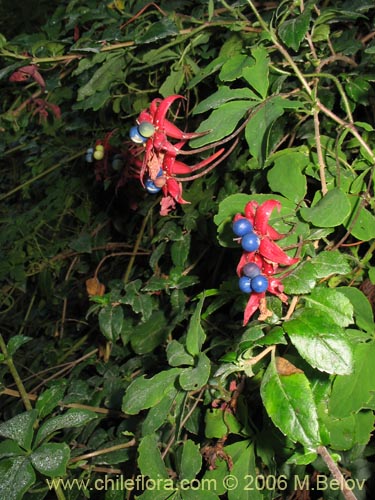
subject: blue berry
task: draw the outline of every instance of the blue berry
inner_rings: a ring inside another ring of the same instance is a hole
[[[141,144],[147,141],[147,140],[148,139],[141,135],[138,129],[138,126],[132,126],[129,133],[130,138],[134,143]]]
[[[245,218],[241,218],[234,222],[232,226],[233,231],[236,235],[241,237],[248,233],[253,231],[253,227],[251,223]]]
[[[162,189],[159,187],[155,186],[154,182],[150,179],[147,179],[145,182],[145,187],[147,191],[151,194],[155,194],[157,193]]]
[[[85,157],[86,162],[91,163],[93,162],[93,158],[94,148],[91,147],[87,149]]]
[[[242,276],[239,280],[239,287],[242,292],[247,293],[251,293],[252,289],[251,284],[251,279],[245,276]]]
[[[262,275],[258,275],[251,280],[251,287],[255,293],[261,293],[266,291],[268,287],[268,280],[266,276]]]
[[[242,269],[242,274],[247,277],[251,279],[261,274],[261,271],[257,264],[253,263],[247,263]]]
[[[257,250],[258,250],[260,244],[260,240],[258,236],[253,232],[250,232],[245,234],[242,238],[241,243],[243,249],[248,252],[253,252]]]

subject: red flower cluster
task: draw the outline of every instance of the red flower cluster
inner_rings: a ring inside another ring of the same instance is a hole
[[[183,99],[182,95],[173,95],[163,99],[157,98],[153,100],[148,108],[140,113],[137,120],[137,125],[130,130],[130,138],[138,145],[131,150],[134,159],[132,163],[136,165],[142,157],[139,177],[142,183],[150,193],[155,193],[161,190],[163,194],[161,202],[161,215],[167,215],[169,211],[175,208],[175,202],[182,203],[188,203],[182,196],[182,186],[181,181],[187,181],[205,174],[217,165],[211,163],[223,153],[224,148],[222,148],[204,160],[192,167],[176,159],[177,155],[194,153],[194,151],[187,151],[181,150],[188,140],[201,136],[207,133],[187,133],[182,131],[173,123],[166,118],[171,105],[178,99]],[[186,176],[203,167],[211,164],[209,168],[195,176]],[[173,143],[169,140],[174,139],[178,141]],[[183,174],[186,177],[177,177]],[[213,146],[199,149],[207,149]]]
[[[259,239],[259,247],[254,251],[244,251],[238,264],[237,269],[237,273],[240,278],[243,274],[243,271],[246,264],[253,263],[257,265],[262,275],[266,276],[268,281],[268,286],[266,291],[256,292],[252,290],[244,312],[243,326],[246,325],[256,310],[260,310],[259,320],[264,320],[272,313],[267,309],[265,296],[267,291],[279,297],[283,302],[287,302],[287,297],[283,292],[284,288],[280,279],[272,276],[277,273],[280,265],[289,266],[299,261],[299,259],[290,257],[274,242],[286,236],[276,231],[268,222],[271,214],[275,207],[279,212],[281,207],[280,202],[271,199],[266,201],[260,205],[255,201],[251,201],[245,205],[244,215],[240,214],[236,214],[233,220],[235,222],[241,219],[247,219],[251,224],[254,232]]]

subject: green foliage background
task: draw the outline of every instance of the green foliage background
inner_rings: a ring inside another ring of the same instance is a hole
[[[0,86],[1,181],[0,288],[1,350],[0,497],[10,499],[147,498],[168,499],[244,499],[303,498],[314,498],[317,475],[330,477],[327,455],[338,463],[358,499],[372,498],[374,491],[374,317],[374,150],[375,8],[372,0],[338,1],[229,2],[212,0],[99,2],[95,0],[18,3],[5,0],[0,4]],[[189,201],[164,218],[159,215],[159,198],[146,193],[138,181],[126,179],[127,165],[104,172],[84,158],[87,149],[113,132],[111,146],[123,149],[138,114],[154,99],[176,93],[186,96],[186,108],[173,116],[182,129],[212,132],[188,143],[199,152],[186,160],[192,165],[204,158],[198,148],[224,141],[234,134],[239,139],[229,157],[207,175],[184,185],[184,197]],[[235,269],[241,253],[231,231],[231,220],[250,199],[259,201],[278,199],[283,208],[270,219],[274,227],[287,235],[281,245],[301,262],[282,275],[290,307],[273,296],[266,299],[272,316],[261,322],[256,314],[245,328],[241,324],[247,297],[238,290]],[[104,492],[89,488],[104,475],[132,479],[140,474],[165,485],[156,492],[142,488]],[[12,74],[26,65],[35,65],[47,84],[44,91],[33,78],[12,82]],[[85,489],[46,482],[57,478],[88,481]],[[325,499],[344,498],[338,489],[327,487],[318,492]],[[195,490],[196,480],[214,480],[216,488]],[[87,293],[88,284],[105,285],[105,293]],[[229,473],[238,479],[237,489],[231,491],[225,479]],[[254,487],[249,478],[269,478],[265,487]]]

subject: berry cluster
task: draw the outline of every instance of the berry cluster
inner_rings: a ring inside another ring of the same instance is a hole
[[[245,205],[244,214],[236,214],[234,218],[232,228],[237,240],[241,245],[243,253],[237,268],[237,273],[239,277],[239,286],[240,290],[250,295],[244,314],[243,326],[247,324],[254,312],[259,309],[260,313],[259,320],[263,320],[272,314],[267,308],[265,295],[267,291],[279,297],[283,302],[287,302],[287,297],[283,292],[284,288],[280,279],[273,276],[279,272],[279,265],[292,265],[300,259],[289,257],[274,241],[286,236],[277,232],[273,227],[268,224],[269,218],[275,207],[280,211],[281,205],[277,200],[268,200],[260,205],[255,201],[251,201]]]

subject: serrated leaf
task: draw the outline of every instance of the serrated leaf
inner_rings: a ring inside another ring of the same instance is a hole
[[[52,477],[64,476],[66,473],[66,469],[70,456],[70,447],[65,443],[44,443],[31,454],[30,458],[33,465],[37,470],[45,476]]]
[[[35,445],[37,445],[50,435],[58,430],[73,427],[80,427],[85,425],[94,419],[98,418],[97,414],[89,410],[78,409],[70,409],[63,414],[51,418],[42,424],[36,436]]]
[[[7,348],[9,356],[13,356],[18,349],[23,345],[31,340],[32,340],[32,338],[27,336],[20,335],[16,335],[16,336],[10,338],[7,344]]]
[[[201,316],[203,304],[205,296],[203,295],[199,301],[197,306],[192,316],[190,321],[186,339],[186,348],[189,353],[194,356],[199,354],[206,337],[205,333],[201,325]]]
[[[255,60],[255,64],[245,67],[242,72],[243,76],[250,85],[258,92],[260,96],[264,99],[266,98],[268,92],[269,82],[268,73],[269,75],[269,59],[267,50],[263,46],[259,46],[254,48],[251,52],[252,55]]]
[[[138,457],[138,465],[143,476],[147,476],[150,478],[155,480],[160,479],[168,479],[169,476],[160,452],[158,445],[159,440],[156,434],[152,434],[146,436],[140,440],[140,443],[138,449],[139,456]]]
[[[330,446],[336,450],[349,450],[355,446],[363,446],[367,444],[370,439],[374,424],[374,417],[373,413],[369,411],[367,412],[363,411],[343,418],[332,418],[327,417],[324,422],[330,437]]]
[[[130,340],[132,348],[137,354],[145,354],[151,352],[159,345],[163,342],[168,334],[169,330],[166,319],[162,311],[154,311],[149,320],[134,327],[131,334]]]
[[[134,415],[140,412],[141,410],[150,408],[159,403],[164,396],[170,389],[174,385],[178,375],[180,374],[180,369],[174,367],[173,369],[162,371],[147,380],[142,376],[135,379],[129,386],[126,391],[122,404],[122,410],[126,413]]]
[[[202,456],[200,452],[200,448],[199,444],[195,444],[191,439],[187,439],[189,440],[184,441],[181,459],[180,472],[181,479],[182,478],[190,481],[196,478],[202,466]]]
[[[298,442],[308,449],[315,449],[320,443],[319,428],[317,414],[312,392],[308,379],[301,370],[299,370],[289,363],[287,364],[293,366],[285,374],[280,368],[280,358],[272,359],[263,377],[261,385],[261,397],[268,414],[273,422],[281,431],[285,435],[294,442]]]
[[[373,367],[373,361],[375,358],[375,342],[358,344],[354,347],[354,370],[349,376],[340,376],[335,378],[329,402],[329,413],[338,418],[343,418],[362,409],[370,408],[374,410],[372,400],[375,389],[375,371]]]
[[[174,266],[182,268],[187,265],[186,264],[190,249],[190,236],[191,235],[187,234],[180,240],[173,242],[171,246],[171,256]]]
[[[124,320],[122,307],[119,305],[113,306],[109,305],[100,310],[98,317],[99,321],[99,326],[101,331],[108,341],[115,342],[120,336]]]
[[[311,208],[301,208],[300,212],[303,218],[307,221],[318,227],[336,227],[343,223],[348,216],[351,210],[351,206],[347,196],[340,188],[333,188]]]
[[[28,457],[14,457],[0,461],[0,498],[8,500],[21,500],[24,495],[35,482],[36,478],[34,470]]]
[[[211,132],[201,137],[191,140],[188,144],[193,148],[198,148],[207,144],[218,141],[231,134],[244,116],[250,107],[254,106],[253,101],[238,100],[225,103],[213,111],[207,119],[201,122],[196,132],[202,132],[211,131]]]
[[[36,402],[35,408],[38,410],[40,419],[44,419],[58,404],[62,400],[67,384],[66,380],[62,379],[56,382],[47,389],[40,394]]]
[[[344,330],[337,324],[332,321],[327,315],[325,311],[315,308],[308,308],[295,318],[284,323],[284,328],[288,334],[291,341],[298,351],[301,356],[313,367],[325,372],[333,374],[348,374],[352,372],[353,366],[353,358],[351,345]]]
[[[87,83],[78,89],[77,101],[82,101],[87,98],[93,96],[95,93],[108,90],[111,84],[115,81],[120,81],[122,77],[122,70],[124,63],[124,59],[123,54],[116,53],[114,54],[108,54],[106,59],[96,71]]]
[[[337,250],[331,251],[322,251],[315,257],[310,261],[314,264],[315,274],[317,279],[324,278],[335,274],[344,275],[349,273],[351,269],[346,258],[341,252]]]
[[[311,293],[305,297],[308,308],[316,308],[327,314],[327,316],[340,326],[345,327],[352,323],[353,323],[353,307],[349,299],[335,289],[323,288],[315,288]]]
[[[289,152],[284,155],[278,156],[274,161],[274,166],[267,172],[267,180],[272,191],[277,192],[294,202],[298,203],[306,196],[307,187],[306,176],[302,174],[302,170],[309,162],[308,156],[299,152]]]
[[[31,410],[17,415],[14,417],[0,424],[0,436],[14,440],[17,444],[26,450],[30,449],[34,433],[33,428],[35,422],[37,418],[38,412],[35,410]]]
[[[250,66],[251,68],[255,62],[248,56],[243,54],[236,53],[231,58],[227,58],[221,70],[219,75],[219,79],[224,82],[229,81],[233,81],[241,77],[242,77],[244,69]]]
[[[291,48],[295,51],[298,51],[300,44],[304,38],[309,27],[311,16],[310,10],[306,9],[305,8],[304,12],[292,19],[290,19],[284,22],[279,26],[278,33],[281,39],[286,45],[286,46]]]
[[[207,382],[209,378],[211,370],[211,364],[209,359],[205,353],[200,353],[197,357],[197,361],[196,366],[183,369],[181,372],[179,379],[179,382],[182,388],[187,391],[194,390],[198,390],[204,386]]]
[[[152,313],[153,305],[153,301],[152,297],[145,293],[140,292],[139,290],[142,284],[141,280],[135,280],[135,281],[128,283],[125,288],[126,292],[126,295],[122,301],[124,303],[130,305],[135,312],[141,314],[143,321],[147,321],[150,317]]]
[[[172,340],[168,345],[166,351],[168,362],[169,365],[174,367],[184,365],[190,365],[190,366],[194,365],[194,358],[186,350],[185,346],[176,340]]]

